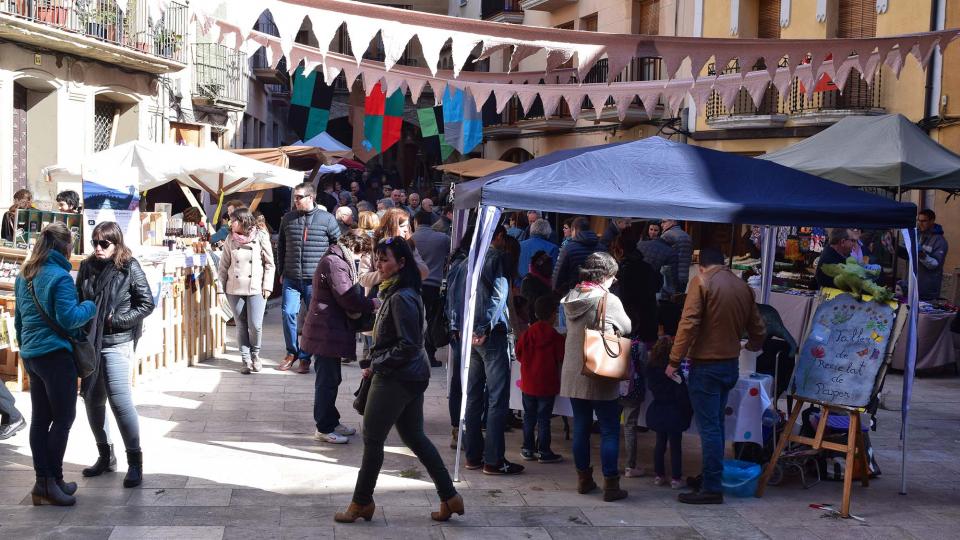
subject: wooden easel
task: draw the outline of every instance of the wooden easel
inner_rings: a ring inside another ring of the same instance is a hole
[[[805,403],[815,404],[821,407],[821,416],[814,438],[789,433],[781,438],[771,460],[767,465],[758,483],[756,497],[762,497],[768,481],[772,475],[781,454],[790,441],[811,446],[815,450],[826,449],[846,453],[846,467],[840,517],[849,518],[849,514],[854,467],[860,467],[861,484],[865,487],[869,485],[868,458],[866,453],[863,435],[861,431],[860,415],[865,409],[833,405],[794,395],[795,402],[787,424],[788,428],[795,426]],[[823,440],[827,424],[827,420],[830,414],[844,414],[848,416],[849,422],[846,444]],[[857,453],[861,457],[857,461]]]

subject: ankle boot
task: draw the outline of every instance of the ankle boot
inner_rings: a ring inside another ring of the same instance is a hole
[[[127,452],[128,470],[123,482],[123,486],[126,488],[132,488],[141,485],[142,481],[142,452],[139,450],[134,451],[128,450]]]
[[[449,499],[440,503],[440,507],[438,512],[431,512],[431,518],[435,521],[443,522],[448,521],[452,514],[464,515],[465,511],[463,498],[459,493]]]
[[[578,479],[577,490],[579,494],[586,494],[591,492],[598,487],[592,476],[593,468],[591,467],[585,470],[577,470]]]
[[[88,468],[83,469],[82,474],[85,477],[93,477],[98,476],[106,472],[111,472],[115,471],[117,462],[113,450],[113,444],[97,444],[99,456],[95,464]]]
[[[337,512],[334,517],[335,521],[341,523],[352,523],[361,518],[367,521],[371,521],[375,510],[375,502],[362,506],[352,501],[345,512]]]
[[[45,504],[60,506],[71,506],[75,504],[76,500],[73,496],[65,494],[57,484],[56,479],[51,477],[38,477],[35,486],[31,492],[33,505],[38,506]]]
[[[56,482],[59,488],[67,495],[74,495],[78,488],[77,482],[64,482],[63,477],[61,476],[56,478]]]
[[[457,447],[459,431],[459,428],[455,427],[453,428],[452,429],[452,434],[451,438],[450,447],[452,449],[456,449]]]
[[[621,489],[619,484],[620,476],[612,476],[610,477],[604,477],[603,498],[604,502],[610,502],[623,499],[628,496],[628,492]]]

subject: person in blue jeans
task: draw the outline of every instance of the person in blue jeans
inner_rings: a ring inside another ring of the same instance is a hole
[[[690,399],[701,438],[703,469],[703,482],[700,490],[678,495],[678,501],[688,504],[723,504],[722,481],[724,450],[724,417],[728,394],[737,382],[739,369],[738,362],[741,335],[748,335],[747,350],[760,351],[766,335],[766,329],[749,286],[726,267],[724,255],[714,248],[701,249],[700,258],[701,272],[690,281],[680,322],[665,373],[669,379],[676,375],[683,358],[688,358],[691,366],[687,382]]]
[[[506,461],[504,436],[509,408],[510,359],[508,352],[509,315],[508,310],[509,282],[507,264],[512,264],[504,251],[507,235],[506,229],[501,226],[497,228],[482,268],[478,289],[470,365],[466,383],[467,403],[465,418],[465,436],[466,468],[470,470],[482,469],[483,474],[496,475],[509,475],[522,473],[525,467]],[[481,432],[481,417],[487,406],[486,440]],[[486,388],[487,394],[486,401],[483,394]]]
[[[73,345],[45,321],[51,319],[61,326],[64,333],[75,333],[97,315],[97,306],[91,301],[80,302],[70,273],[71,265],[68,259],[73,246],[73,235],[63,222],[55,222],[44,227],[30,257],[24,264],[15,284],[15,330],[25,368],[30,378],[32,410],[30,430],[30,444],[37,481],[31,493],[33,505],[49,504],[64,506],[74,505],[77,484],[63,480],[63,460],[71,427],[75,419],[78,372],[72,355]]]
[[[315,203],[316,191],[311,183],[303,183],[296,186],[293,193],[294,209],[282,217],[280,228],[276,263],[277,271],[281,277],[282,293],[282,324],[287,355],[276,368],[281,371],[288,371],[299,360],[298,373],[309,374],[310,354],[299,347],[299,328],[302,323],[300,318],[301,306],[308,306],[311,300],[313,275],[320,260],[340,236],[340,227],[334,216]]]
[[[598,419],[601,434],[600,459],[604,479],[603,500],[609,502],[625,498],[629,494],[620,488],[619,464],[620,414],[620,380],[589,377],[583,374],[585,329],[596,327],[599,309],[605,304],[604,332],[625,336],[631,333],[631,322],[618,297],[609,292],[619,268],[614,258],[606,252],[598,252],[587,256],[580,268],[578,283],[561,301],[566,318],[567,329],[559,395],[570,398],[574,416],[572,447],[574,461],[578,476],[578,494],[588,494],[598,487],[593,478],[590,454],[592,428],[594,415]]]

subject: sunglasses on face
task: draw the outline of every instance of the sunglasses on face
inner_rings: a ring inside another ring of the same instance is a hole
[[[104,240],[91,240],[91,243],[94,248],[99,247],[104,250],[108,249],[112,244],[112,242]]]
[[[295,194],[294,197],[295,201],[299,201],[305,198],[307,198],[311,197],[311,195],[305,194]]]

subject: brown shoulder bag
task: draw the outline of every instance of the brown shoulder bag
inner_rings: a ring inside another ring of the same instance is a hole
[[[606,291],[598,306],[594,327],[586,327],[584,331],[584,343],[583,348],[584,362],[581,373],[586,376],[599,379],[620,380],[627,380],[629,375],[631,340],[620,336],[618,332],[610,333],[605,333],[605,322],[607,295]]]

